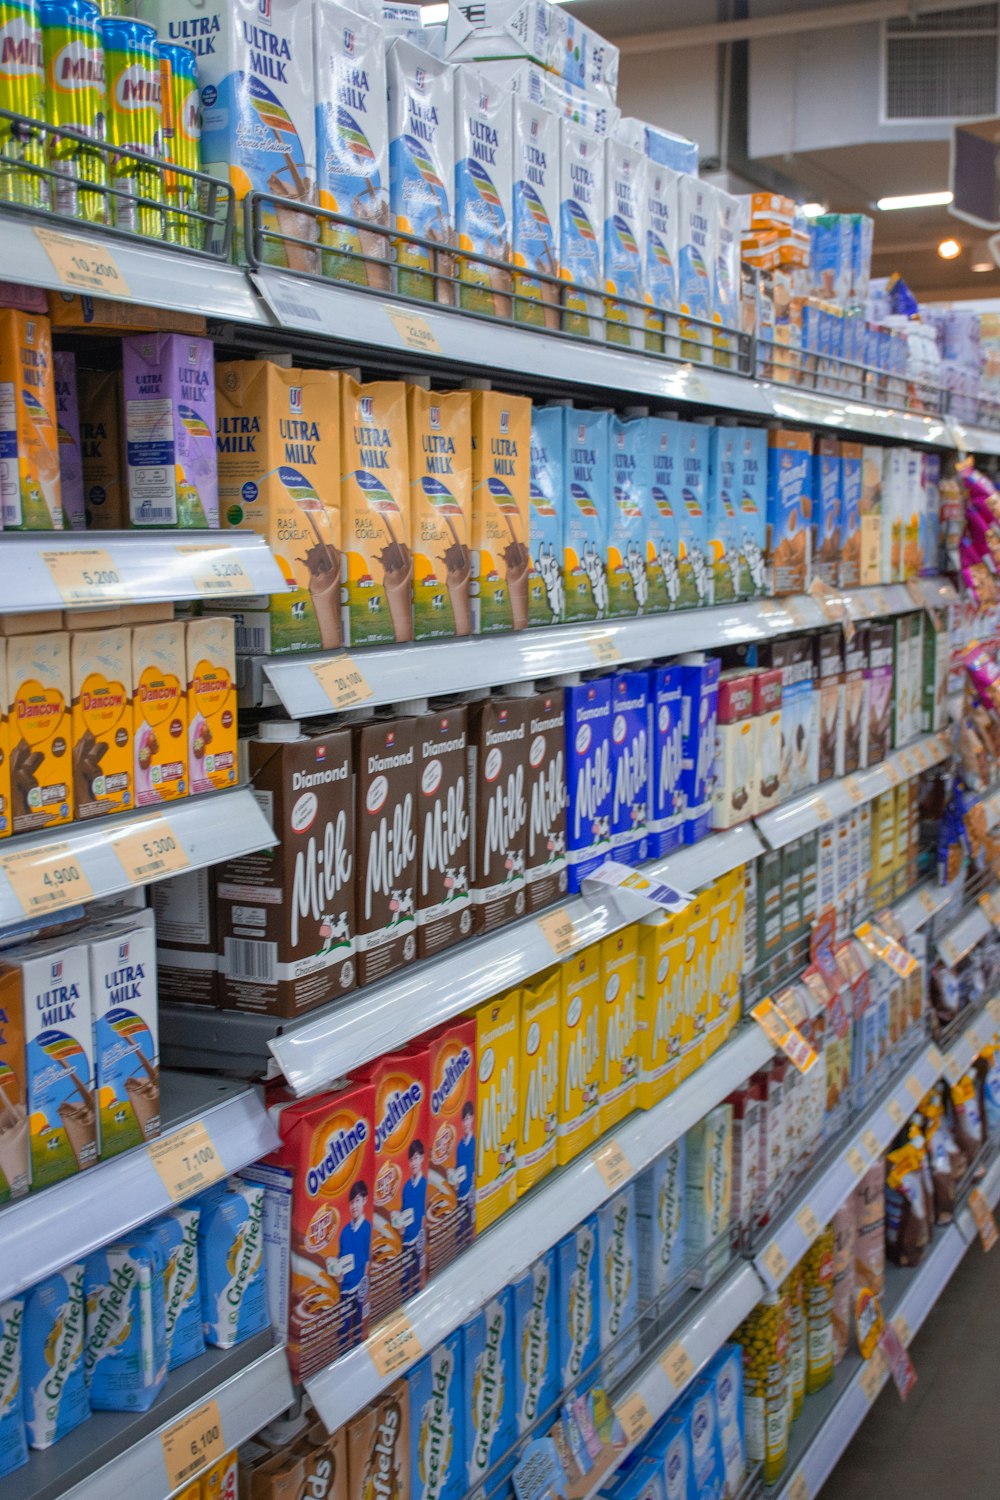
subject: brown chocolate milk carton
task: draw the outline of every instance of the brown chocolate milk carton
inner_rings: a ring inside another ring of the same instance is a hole
[[[527,699],[497,695],[469,706],[469,789],[472,838],[471,867],[474,932],[487,933],[525,914],[527,904],[525,873],[528,813],[526,758],[527,754],[529,713]]]
[[[526,773],[528,810],[527,843],[525,867],[527,906],[529,912],[536,911],[559,899],[567,890],[566,828],[566,779],[564,757],[565,715],[563,690],[537,693],[526,700],[528,716],[527,757]]]
[[[463,705],[420,715],[416,720],[416,824],[418,869],[417,944],[419,957],[428,957],[469,935],[472,929],[469,869],[470,847],[470,825],[467,786],[467,710]]]
[[[292,1017],[347,993],[355,985],[355,941],[352,748],[350,731],[345,729],[306,737],[295,722],[263,724],[247,748],[250,783],[280,842],[273,848],[228,861],[218,868],[217,910],[220,951],[220,994],[222,1007]]]
[[[417,753],[416,720],[412,718],[370,719],[353,726],[356,779],[355,847],[356,851],[355,895],[357,918],[358,983],[365,984],[386,977],[414,959],[417,953],[416,920],[417,899],[416,772]]]

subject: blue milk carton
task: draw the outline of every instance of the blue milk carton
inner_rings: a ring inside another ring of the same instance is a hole
[[[643,232],[646,214],[646,162],[644,153],[615,132],[605,140],[605,203],[603,221],[604,247],[604,281],[609,295],[605,301],[607,342],[639,349],[644,343]]]
[[[24,1300],[17,1297],[0,1302],[0,1479],[28,1462],[27,1440],[25,1430],[22,1373],[22,1346],[24,1322]]]
[[[85,1380],[83,1354],[85,1317],[84,1304],[84,1264],[78,1261],[36,1285],[25,1294],[22,1351],[22,1373],[26,1435],[30,1448],[45,1450],[90,1417],[90,1406]]]
[[[224,1191],[207,1193],[199,1199],[199,1270],[204,1338],[211,1347],[230,1348],[269,1325],[263,1250],[263,1187],[231,1178]]]
[[[725,1474],[718,1428],[714,1388],[702,1379],[697,1380],[685,1403],[688,1419],[694,1489],[699,1500],[722,1500],[726,1493]]]
[[[683,1406],[671,1410],[657,1427],[651,1440],[651,1447],[660,1461],[665,1500],[700,1500],[695,1487],[687,1409]]]
[[[663,1489],[661,1469],[655,1460],[642,1456],[620,1481],[613,1492],[613,1500],[663,1500]]]
[[[205,1351],[205,1343],[202,1322],[201,1299],[198,1265],[198,1232],[200,1209],[187,1204],[171,1211],[148,1226],[150,1232],[157,1235],[165,1258],[164,1277],[164,1295],[168,1369],[176,1368]]]
[[[660,859],[681,844],[684,820],[684,801],[681,780],[683,755],[682,736],[682,669],[676,665],[649,669],[650,772],[649,777],[649,858]]]
[[[681,607],[679,506],[681,502],[678,430],[677,422],[662,418],[640,417],[635,419],[641,430],[644,473],[646,543],[647,613],[663,612]]]
[[[701,665],[684,665],[680,668],[682,693],[682,764],[681,783],[685,805],[684,844],[694,844],[710,831],[712,822],[712,782],[715,748],[720,660],[709,657]]]
[[[582,290],[565,290],[563,324],[565,332],[603,340],[604,324],[602,315],[604,182],[605,178],[604,141],[582,125],[565,118],[560,121],[560,186],[559,275]]]
[[[709,432],[707,427],[695,423],[677,422],[679,456],[677,475],[680,491],[680,503],[674,506],[679,521],[680,541],[679,563],[680,579],[680,604],[682,608],[711,604],[711,563],[709,555],[706,508]]]
[[[599,1303],[601,1352],[607,1356],[603,1362],[602,1384],[611,1385],[616,1373],[628,1367],[638,1351],[639,1329],[639,1293],[638,1236],[635,1183],[630,1183],[597,1210],[600,1271]]]
[[[607,550],[611,483],[609,457],[609,413],[570,408],[566,415],[566,447],[565,474],[567,487],[563,533],[564,617],[567,622],[602,620],[608,615]]]
[[[443,1341],[405,1375],[409,1395],[410,1473],[410,1500],[461,1500],[466,1492],[466,1468],[462,1366],[462,1332],[458,1330]]]
[[[462,1327],[462,1374],[467,1488],[474,1488],[498,1460],[512,1448],[517,1438],[514,1371],[515,1358],[511,1289],[507,1286]]]
[[[600,1353],[600,1277],[597,1215],[592,1213],[556,1245],[558,1305],[558,1364],[559,1388],[568,1392],[582,1382],[581,1389],[587,1389],[597,1378],[595,1364]]]
[[[566,408],[559,406],[540,407],[533,404],[531,419],[529,511],[529,534],[530,572],[528,586],[528,626],[541,626],[561,623],[564,612],[563,560],[564,555],[563,520],[566,495]]]
[[[648,158],[646,172],[646,231],[644,268],[645,284],[645,299],[647,303],[645,347],[648,351],[673,353],[677,348],[676,321],[664,315],[664,310],[671,311],[677,308],[677,247],[679,172]]]
[[[685,1238],[685,1191],[686,1169],[685,1139],[683,1135],[657,1158],[638,1179],[636,1185],[637,1224],[639,1253],[639,1299],[644,1307],[659,1303],[682,1278],[686,1267]]]
[[[93,1411],[145,1411],[152,1404],[167,1378],[167,1356],[164,1304],[164,1255],[157,1235],[141,1231],[90,1256],[86,1263],[84,1292],[86,1306],[84,1362],[91,1407]]]
[[[940,454],[926,452],[920,455],[923,503],[920,509],[918,528],[918,568],[921,575],[935,575],[939,570],[940,532],[940,491],[941,461]]]
[[[518,1434],[523,1435],[544,1415],[561,1393],[558,1341],[558,1300],[556,1250],[552,1247],[536,1260],[526,1273],[512,1285],[514,1330],[514,1376]]]
[[[761,597],[766,593],[767,451],[767,432],[765,428],[738,428],[736,501],[741,590],[744,597]]]
[[[645,454],[645,431],[639,421],[623,421],[615,416],[610,417],[611,501],[609,508],[607,559],[608,591],[608,614],[612,617],[629,617],[645,614],[647,605],[646,538],[647,484]]]
[[[738,478],[738,431],[731,427],[714,426],[709,428],[709,479],[707,493],[706,515],[711,601],[716,605],[732,602],[741,596],[736,503]]]
[[[717,212],[716,191],[697,177],[682,176],[679,183],[678,236],[678,299],[681,312],[697,319],[697,324],[681,319],[681,357],[687,359],[704,360],[711,346],[710,324],[714,300],[714,246]]]
[[[719,1437],[728,1496],[736,1496],[742,1486],[746,1463],[742,1350],[740,1344],[725,1344],[705,1372],[703,1379],[713,1384]]]
[[[611,678],[605,677],[565,688],[567,793],[567,843],[569,891],[578,892],[585,877],[602,864],[609,857],[613,792],[611,757]]]
[[[612,680],[612,773],[613,789],[611,831],[611,856],[616,860],[633,866],[649,859],[650,777],[649,700],[649,674],[645,671],[617,673]]]

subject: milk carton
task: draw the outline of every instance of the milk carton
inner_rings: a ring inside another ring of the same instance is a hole
[[[640,416],[635,419],[638,427],[636,442],[642,461],[641,487],[644,499],[645,546],[647,611],[651,613],[676,609],[680,603],[680,554],[681,544],[679,510],[681,499],[679,468],[679,424],[663,419]]]
[[[94,1042],[87,947],[52,944],[33,947],[14,961],[20,969],[24,1006],[27,1067],[27,1106],[30,1132],[32,1188],[41,1188],[93,1165],[97,1158],[96,1096],[94,1086]]]
[[[215,447],[216,411],[214,375],[214,346],[210,340],[153,332],[123,339],[124,401],[130,524],[134,527],[203,528],[219,525],[219,498]]]
[[[414,385],[407,386],[407,418],[410,465],[410,525],[413,548],[414,637],[418,639],[449,636],[468,636],[471,632],[471,553],[472,485],[471,400],[469,392],[431,392]]]
[[[174,1209],[148,1226],[149,1234],[155,1234],[164,1258],[164,1314],[168,1369],[176,1368],[204,1352],[205,1344],[202,1325],[198,1259],[198,1232],[200,1209],[187,1204]]]
[[[636,1099],[641,1108],[650,1108],[671,1093],[680,1081],[685,1024],[683,1008],[685,949],[687,930],[686,912],[671,915],[664,912],[640,924],[637,999],[637,1047],[639,1071]]]
[[[640,1306],[660,1304],[666,1293],[678,1284],[685,1271],[685,1140],[682,1136],[657,1158],[636,1182],[638,1270],[638,1294]]]
[[[611,465],[611,491],[608,521],[607,558],[609,616],[634,616],[646,613],[648,598],[647,565],[647,514],[646,485],[648,474],[647,448],[649,435],[643,419],[624,422],[612,414],[609,426]]]
[[[685,358],[704,359],[711,344],[711,331],[707,324],[711,323],[715,296],[714,265],[717,210],[716,190],[695,177],[681,176],[678,189],[678,300],[680,311],[700,321],[696,323],[680,320],[681,352]]]
[[[23,1196],[28,1192],[30,1153],[27,1103],[24,999],[19,967],[5,965],[0,968],[0,1204]]]
[[[132,632],[132,693],[134,724],[134,768],[135,806],[149,806],[188,795],[187,672],[185,621],[173,620],[137,627]]]
[[[738,548],[740,559],[740,591],[747,597],[761,597],[766,589],[767,506],[767,461],[768,445],[766,428],[737,428],[737,477],[734,499],[737,511]]]
[[[565,603],[563,569],[564,544],[563,531],[566,496],[566,421],[573,415],[561,406],[544,407],[533,405],[531,420],[531,473],[529,523],[529,550],[531,558],[528,605],[529,625],[561,624]]]
[[[904,516],[907,510],[908,450],[894,446],[883,451],[881,522],[881,582],[898,582],[903,576]]]
[[[63,529],[56,399],[50,324],[48,318],[11,309],[0,310],[0,496],[3,530],[30,531]]]
[[[646,208],[646,163],[644,153],[613,132],[605,141],[605,202],[603,219],[605,284],[610,295],[605,299],[608,342],[635,348],[643,348],[644,336],[643,228]]]
[[[269,1325],[264,1270],[262,1221],[264,1188],[230,1178],[226,1191],[202,1201],[199,1229],[199,1270],[204,1336],[211,1347],[230,1348]]]
[[[475,1141],[477,1085],[475,1060],[476,1022],[471,1018],[459,1018],[433,1032],[427,1046],[430,1070],[432,1135],[428,1189],[428,1250],[429,1272],[432,1277],[472,1241],[475,1225],[476,1145]]]
[[[129,627],[110,626],[104,629],[73,632],[70,641],[74,783],[77,820],[128,810],[132,806],[134,768],[131,633]]]
[[[104,1159],[156,1137],[160,1132],[160,1104],[155,936],[153,914],[149,910],[105,935],[94,936],[89,945],[91,998],[94,1032],[97,1098],[99,1103],[100,1156]]]
[[[552,1247],[544,1253],[512,1287],[514,1338],[515,1400],[519,1435],[525,1433],[547,1412],[561,1392],[558,1363],[558,1299],[556,1249]]]
[[[512,1448],[517,1436],[517,1414],[515,1396],[515,1352],[511,1288],[505,1288],[462,1327],[462,1355],[463,1401],[466,1441],[466,1477],[468,1488],[473,1489],[494,1465]]]
[[[923,494],[917,551],[917,566],[921,575],[935,575],[939,569],[940,533],[940,500],[941,458],[940,454],[924,452],[921,456],[921,481]]]
[[[61,496],[65,525],[76,532],[86,529],[86,520],[83,481],[83,469],[75,355],[68,351],[57,351],[53,357],[53,361]]]
[[[377,1322],[422,1290],[427,1278],[427,1203],[428,1189],[426,1144],[430,1123],[429,1063],[426,1048],[416,1047],[382,1056],[364,1071],[374,1086],[375,1168],[374,1204],[376,1208],[372,1246],[371,1317]]]
[[[527,627],[530,570],[529,525],[531,402],[526,398],[477,389],[472,396],[473,477],[472,566],[473,632],[489,634]]]
[[[476,1145],[476,1233],[482,1232],[514,1205],[517,1197],[517,1145],[519,1128],[520,992],[515,991],[481,1005],[474,1013],[476,1024],[476,1053],[479,1071],[477,1136]]]
[[[708,658],[703,665],[681,666],[682,756],[681,788],[684,796],[685,816],[682,842],[689,844],[696,842],[710,830],[712,816],[711,779],[715,748],[720,663],[718,658]]]
[[[355,796],[354,827],[355,857],[355,897],[358,982],[364,984],[387,976],[414,960],[417,951],[416,928],[417,853],[416,820],[417,778],[416,719],[371,719],[354,726],[353,741]]]
[[[816,576],[830,588],[837,588],[839,580],[842,554],[842,473],[840,445],[835,438],[818,437],[814,459],[814,502],[813,525],[814,570]]]
[[[612,681],[612,769],[613,791],[611,833],[612,858],[627,864],[639,864],[650,858],[649,829],[651,796],[650,773],[649,678],[645,671],[618,673]]]
[[[713,262],[713,293],[712,318],[717,330],[713,336],[714,362],[717,367],[733,370],[738,366],[737,333],[740,327],[740,268],[741,200],[717,187],[714,191],[714,232],[712,236]]]
[[[707,515],[707,492],[709,480],[709,429],[700,424],[683,422],[670,424],[677,429],[673,476],[680,500],[671,500],[679,522],[679,602],[681,607],[710,605],[712,596]]]
[[[602,225],[604,210],[604,142],[585,128],[564,118],[560,122],[560,213],[559,270],[561,278],[584,290],[564,292],[564,331],[601,340],[604,334],[601,297],[603,262]]]
[[[355,646],[413,640],[413,554],[410,547],[410,483],[406,412],[406,387],[402,381],[389,381],[360,385],[348,375],[341,379],[341,511],[346,584],[345,639]]]
[[[84,1361],[91,1407],[95,1411],[144,1411],[153,1403],[167,1376],[167,1355],[164,1313],[164,1257],[157,1237],[140,1231],[128,1240],[108,1246],[87,1259],[83,1286],[86,1306]]]
[[[609,419],[607,412],[572,409],[567,413],[565,466],[567,485],[563,557],[564,617],[567,622],[599,620],[607,618],[609,605],[607,567],[610,488]]]
[[[567,849],[569,861],[569,890],[578,891],[587,875],[605,861],[610,851],[613,784],[611,761],[611,678],[600,679],[566,688],[566,738],[568,799],[567,812]]]
[[[563,693],[557,689],[537,694],[528,700],[527,802],[528,816],[525,870],[528,911],[539,910],[557,900],[567,889],[565,753],[565,706]]]
[[[600,1267],[600,1348],[607,1356],[603,1362],[604,1379],[610,1382],[616,1369],[628,1364],[638,1345],[639,1283],[639,1264],[635,1185],[631,1183],[599,1209],[597,1214]]]
[[[596,943],[566,959],[560,966],[562,989],[559,1032],[560,1049],[557,1159],[560,1165],[567,1164],[600,1134],[601,1019],[602,989],[600,944]]]
[[[87,528],[95,530],[119,529],[125,525],[125,474],[123,470],[123,450],[121,398],[122,380],[120,371],[90,371],[80,368],[77,372],[80,413],[83,485]]]
[[[342,216],[355,219],[373,227],[352,227],[320,221],[323,275],[388,291],[390,283],[389,240],[385,232],[389,217],[388,133],[385,50],[382,31],[377,22],[329,0],[316,0],[313,10],[316,125],[316,169],[319,206]]]
[[[443,1340],[405,1376],[409,1394],[409,1408],[411,1500],[461,1500],[466,1492],[465,1473],[465,1443],[461,1332],[457,1331]]]
[[[513,95],[513,213],[514,311],[516,321],[556,330],[559,326],[558,282],[542,279],[559,277],[560,175],[560,128],[558,116],[550,109],[520,91]],[[535,275],[518,273],[521,266]]]
[[[840,443],[841,465],[841,535],[840,586],[844,589],[851,589],[860,584],[861,543],[861,512],[863,477],[863,447],[859,444],[845,441]]]
[[[439,952],[472,931],[469,885],[470,822],[467,798],[467,715],[464,707],[458,706],[439,712],[422,715],[416,720],[417,787],[415,816],[417,845],[417,950],[421,958]]]
[[[22,1349],[24,1325],[24,1302],[22,1298],[11,1298],[0,1303],[0,1478],[27,1464],[28,1456],[24,1417],[24,1391],[22,1371]]]
[[[676,666],[651,668],[649,672],[650,769],[649,784],[649,858],[660,859],[681,844],[684,819],[684,801],[681,779],[683,756],[682,719],[682,669]]]
[[[234,785],[237,779],[238,742],[237,737],[235,635],[232,619],[225,616],[208,616],[186,622],[187,678],[187,710],[191,793],[222,789]]]
[[[76,1262],[31,1288],[25,1295],[22,1346],[22,1384],[27,1442],[32,1449],[46,1449],[89,1418],[90,1410],[84,1370],[84,1263]]]
[[[453,187],[455,152],[454,129],[454,69],[403,38],[393,41],[387,52],[390,190],[390,215],[392,226],[404,233],[449,247],[454,238]],[[433,271],[451,272],[452,258],[448,254],[402,240],[396,240],[396,287],[400,294],[450,304],[454,299],[451,283],[434,281]]]
[[[688,1133],[686,1145],[686,1241],[690,1255],[701,1262],[696,1277],[696,1284],[703,1285],[729,1257],[728,1232],[731,1221],[732,1173],[732,1108],[728,1103],[715,1108]]]
[[[679,173],[647,157],[644,265],[645,300],[647,304],[645,348],[653,353],[677,352],[676,319],[664,317],[664,310],[676,309],[678,298],[678,257]]]
[[[512,181],[512,117],[509,91],[465,65],[457,70],[455,85],[455,217],[456,243],[461,254],[457,262],[459,305],[469,311],[509,317],[511,277],[506,267],[511,260]],[[473,259],[477,253],[489,258],[486,262]]]
[[[597,1215],[592,1213],[556,1246],[557,1276],[559,1304],[559,1386],[563,1392],[577,1388],[577,1383],[585,1380],[588,1389],[598,1374],[592,1368],[601,1350],[601,1265]]]
[[[606,1131],[630,1114],[634,1107],[639,1066],[639,1040],[637,1023],[638,939],[636,926],[632,926],[603,938],[600,943],[602,990],[600,1013],[601,1067],[601,1131]]]
[[[769,434],[767,524],[769,566],[771,570],[773,592],[778,595],[803,592],[808,588],[811,576],[811,537],[810,526],[813,486],[811,437],[808,433],[783,429],[772,429]]]
[[[66,752],[67,742],[72,739],[69,635],[55,632],[15,637],[7,642],[7,679],[10,711],[8,720],[12,827],[15,833],[30,832],[70,821],[75,813],[71,758]]]
[[[714,426],[709,429],[709,478],[707,512],[708,553],[713,603],[717,605],[732,602],[742,595],[737,507],[739,478],[738,467],[739,435],[736,428]]]

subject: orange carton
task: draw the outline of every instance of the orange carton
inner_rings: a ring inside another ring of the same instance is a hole
[[[74,793],[77,819],[86,819],[129,809],[133,804],[134,757],[131,652],[131,631],[127,626],[108,629],[79,631],[70,636],[70,656],[72,703],[72,754]]]
[[[0,1203],[27,1194],[29,1182],[29,1136],[26,1106],[26,1060],[22,976],[20,967],[13,965],[0,970]]]
[[[237,779],[237,712],[235,679],[235,640],[233,619],[228,616],[210,616],[189,620],[186,624],[188,745],[191,793],[233,786]]]
[[[520,1037],[520,991],[516,990],[487,1002],[472,1013],[476,1023],[476,1051],[478,1075],[478,1118],[476,1184],[476,1231],[480,1234],[516,1203]]]
[[[476,1020],[464,1017],[443,1026],[432,1035],[427,1043],[430,1083],[431,1138],[427,1212],[429,1274],[434,1275],[472,1242],[475,1230],[476,1172],[476,1105],[477,1099]]]
[[[365,1072],[374,1089],[374,1130],[375,1160],[371,1292],[371,1318],[375,1323],[420,1291],[427,1280],[427,1242],[426,1219],[428,1188],[427,1144],[430,1133],[430,1068],[427,1048],[416,1048],[382,1057]]]
[[[141,807],[186,796],[188,789],[187,717],[187,675],[184,621],[136,627],[132,634],[132,680],[135,734],[135,805]]]
[[[7,644],[7,672],[11,706],[10,757],[13,833],[27,832],[70,822],[74,814],[72,785],[70,661],[69,636],[61,633],[12,637]]]
[[[232,1450],[208,1469],[200,1478],[201,1500],[238,1500],[238,1456],[236,1450]]]
[[[0,466],[0,498],[3,530],[50,531],[64,529],[61,493],[56,402],[51,331],[47,317],[4,308],[0,312],[0,389],[3,393],[4,462]]]
[[[559,1092],[559,1046],[561,979],[559,967],[555,967],[522,990],[518,1163],[518,1195],[525,1193],[556,1166],[558,1096]]]
[[[557,1134],[557,1160],[560,1165],[568,1163],[597,1138],[600,1132],[600,1085],[601,1063],[600,1027],[601,1011],[601,975],[600,944],[593,944],[563,962],[560,968],[562,987],[560,1019],[559,1096]]]
[[[5,639],[0,638],[0,838],[9,836],[12,830],[11,807],[11,775],[10,764],[12,719],[7,674],[7,644]]]
[[[348,1468],[352,1500],[405,1500],[412,1495],[411,1480],[409,1385],[405,1379],[396,1382],[350,1420],[347,1430]]]
[[[601,940],[602,997],[601,1040],[602,1057],[600,1126],[602,1133],[627,1116],[635,1108],[638,1071],[639,1036],[637,1030],[636,1000],[638,984],[638,943],[637,930],[634,925]]]

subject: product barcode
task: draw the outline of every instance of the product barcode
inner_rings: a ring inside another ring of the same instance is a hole
[[[277,943],[243,940],[227,937],[225,941],[225,973],[231,979],[275,983],[277,976]]]
[[[143,505],[137,519],[139,524],[149,524],[154,522],[163,521],[174,523],[176,519],[176,512],[173,503],[163,506]]]
[[[279,312],[282,316],[298,318],[317,323],[322,320],[317,309],[307,304],[291,300],[283,295],[280,299],[274,299]]]
[[[237,624],[235,631],[235,651],[240,655],[263,653],[267,653],[267,633],[264,627],[248,626]]]

